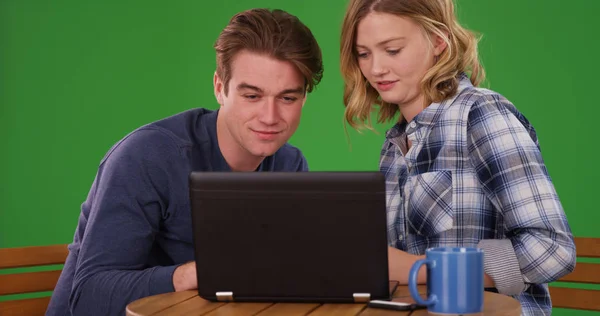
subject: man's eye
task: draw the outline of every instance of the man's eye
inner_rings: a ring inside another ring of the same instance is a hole
[[[287,102],[294,102],[298,99],[295,97],[283,97],[283,100]]]
[[[259,98],[259,96],[257,95],[244,95],[244,98],[251,100],[254,100]]]

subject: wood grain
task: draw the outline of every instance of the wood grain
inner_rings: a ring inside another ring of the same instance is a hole
[[[584,263],[580,262],[577,263],[573,272],[567,275],[560,279],[561,282],[572,282],[581,283],[600,284],[600,264],[588,263]]]
[[[128,316],[132,316],[153,315],[163,310],[198,296],[195,291],[186,291],[184,292],[178,292],[168,293],[146,297],[135,301],[129,304],[126,309],[126,313]]]
[[[306,315],[315,310],[321,306],[321,304],[309,303],[289,303],[287,304],[274,304],[265,310],[260,313],[260,315],[265,316],[273,316],[280,315],[293,316],[297,315],[298,316],[302,316]]]
[[[0,249],[0,269],[9,268],[25,267],[58,264],[64,264],[68,254],[67,244],[60,244],[62,245],[38,246],[15,248],[4,248]]]
[[[60,269],[59,270],[51,271],[36,272],[13,274],[0,275],[0,295],[30,293],[44,291],[50,291],[54,289],[61,273]]]
[[[357,315],[366,308],[366,304],[325,304],[314,310],[308,315],[313,316],[333,315],[346,316],[352,316]]]
[[[600,238],[580,237],[575,237],[574,240],[576,247],[577,256],[580,257],[596,258],[600,258]]]
[[[212,316],[249,316],[259,314],[274,304],[272,303],[228,303],[206,314]]]
[[[183,316],[204,315],[221,307],[225,305],[225,303],[209,302],[196,295],[190,299],[182,302],[170,308],[162,310],[161,312],[153,315],[159,316],[166,315],[179,315]]]
[[[404,312],[367,308],[365,304],[328,304],[306,303],[225,303],[210,302],[198,297],[196,291],[188,291],[175,297],[164,294],[142,299],[132,303],[127,308],[127,316],[165,315],[209,315],[213,316],[224,315],[309,315],[313,316],[330,315],[408,315],[408,312]],[[481,315],[520,315],[521,307],[518,301],[508,296],[489,292],[484,292],[484,311]],[[411,299],[407,286],[399,286],[393,296],[397,299],[408,302],[415,302]],[[428,315],[427,310],[417,310],[410,315]],[[419,286],[418,290],[422,294],[426,293],[426,286]]]
[[[577,309],[595,311],[600,311],[600,290],[593,290],[570,288],[554,287],[550,287],[550,293],[553,307]]]
[[[43,297],[41,298],[25,299],[0,302],[0,315],[21,316],[43,316],[47,308],[50,298],[51,297]]]

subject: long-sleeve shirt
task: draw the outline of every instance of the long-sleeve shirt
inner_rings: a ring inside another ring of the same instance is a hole
[[[566,216],[542,158],[536,132],[528,120],[503,96],[487,89],[473,87],[465,74],[461,74],[458,94],[442,102],[429,105],[410,122],[402,120],[386,132],[386,138],[381,152],[380,169],[386,176],[388,232],[389,245],[410,253],[422,255],[428,247],[449,246],[478,247],[484,249],[484,270],[494,281],[498,292],[515,297],[521,302],[523,315],[550,315],[552,307],[547,285],[574,270],[576,258],[574,242]],[[407,139],[413,144],[407,151]]]
[[[202,109],[193,109],[138,128],[114,145],[101,161],[95,178],[86,200],[83,204],[73,241],[69,246],[69,255],[51,299],[46,315],[124,315],[127,304],[139,298],[174,291],[172,276],[175,269],[181,264],[194,260],[193,242],[188,184],[188,178],[191,171],[231,171],[220,151],[216,135],[216,119],[219,112]],[[308,171],[307,163],[300,150],[286,143],[273,155],[264,159],[256,171]]]

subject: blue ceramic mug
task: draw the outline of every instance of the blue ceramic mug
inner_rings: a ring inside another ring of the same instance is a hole
[[[412,297],[418,304],[426,306],[430,313],[451,314],[466,314],[479,313],[483,312],[484,292],[484,258],[483,250],[476,248],[441,247],[426,249],[426,258],[416,261],[409,273],[409,289]],[[417,274],[423,264],[427,264],[427,287],[428,299],[423,299],[417,291]]]

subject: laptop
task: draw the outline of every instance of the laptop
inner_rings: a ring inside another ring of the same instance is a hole
[[[389,281],[387,248],[385,182],[381,172],[191,172],[189,181],[195,255],[199,296],[209,301],[272,302],[363,303],[371,300],[389,300],[398,283]]]

